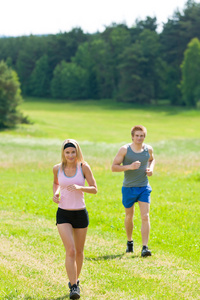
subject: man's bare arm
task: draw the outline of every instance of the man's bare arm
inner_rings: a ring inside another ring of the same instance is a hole
[[[136,161],[129,165],[121,165],[127,152],[127,150],[126,146],[124,146],[120,148],[116,156],[115,157],[111,168],[112,172],[121,172],[129,170],[134,170],[139,168],[141,164],[139,161]]]

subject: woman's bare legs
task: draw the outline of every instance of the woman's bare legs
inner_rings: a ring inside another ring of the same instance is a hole
[[[81,271],[83,260],[84,255],[83,255],[85,240],[86,238],[87,228],[83,228],[73,229],[71,225],[72,224],[66,223],[62,224],[57,224],[57,227],[65,248],[66,254],[65,265],[68,277],[71,284],[71,285],[76,284],[77,284],[77,280]]]

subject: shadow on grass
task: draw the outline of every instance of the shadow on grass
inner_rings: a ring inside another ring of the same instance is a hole
[[[41,300],[60,300],[69,299],[69,294],[66,295],[58,297],[54,298],[56,297],[52,298],[44,298]]]
[[[58,297],[50,298],[42,298],[42,300],[60,300],[69,299],[69,294],[66,295]],[[37,298],[29,296],[26,296],[22,299],[27,300],[34,300]],[[16,297],[14,296],[9,296],[11,297],[6,297],[7,300],[16,299]]]
[[[106,255],[94,257],[85,257],[85,260],[89,261],[93,261],[108,260],[116,259],[117,258],[122,259],[126,254],[127,258],[134,258],[138,256],[136,255],[131,254],[131,257],[130,254],[124,253],[121,254],[113,255]]]

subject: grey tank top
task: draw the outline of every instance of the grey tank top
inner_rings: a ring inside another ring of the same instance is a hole
[[[132,170],[124,171],[124,177],[123,186],[126,187],[140,187],[147,186],[148,184],[148,178],[146,174],[146,168],[148,167],[148,163],[150,156],[150,155],[148,151],[147,145],[144,144],[144,149],[142,152],[138,153],[134,152],[131,148],[129,143],[127,146],[127,152],[125,156],[123,161],[123,165],[128,165],[132,163],[137,160],[141,162],[140,168],[136,170]]]

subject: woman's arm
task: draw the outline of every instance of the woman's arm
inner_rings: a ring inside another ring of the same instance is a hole
[[[70,185],[66,188],[70,191],[79,190],[83,192],[94,194],[98,193],[97,192],[97,186],[96,181],[91,170],[89,165],[86,163],[85,162],[82,166],[82,169],[84,177],[85,177],[88,184],[88,186],[80,186],[75,184],[71,185]]]
[[[54,179],[53,182],[53,200],[55,203],[59,203],[60,186],[59,185],[57,176],[59,168],[60,165],[55,165],[53,168]]]

